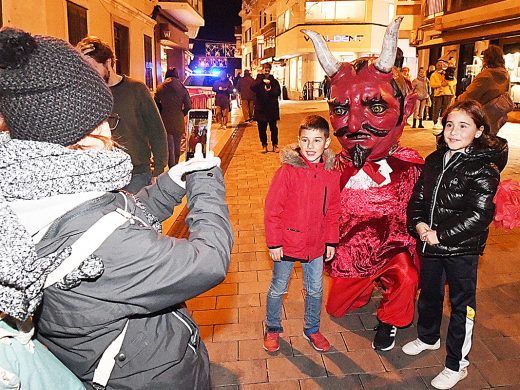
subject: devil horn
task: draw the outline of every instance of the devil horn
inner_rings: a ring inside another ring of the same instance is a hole
[[[385,33],[381,54],[374,64],[375,68],[381,72],[385,73],[389,73],[394,65],[397,49],[398,33],[399,27],[403,18],[401,15],[392,21],[388,26]]]
[[[302,29],[300,31],[308,36],[311,40],[313,42],[318,60],[325,72],[329,77],[333,77],[339,70],[341,66],[341,62],[340,62],[333,56],[328,47],[325,41],[321,35],[315,31]]]

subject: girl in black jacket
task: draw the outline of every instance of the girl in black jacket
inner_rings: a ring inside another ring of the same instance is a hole
[[[426,158],[424,169],[416,185],[407,210],[409,232],[421,241],[419,248],[421,255],[420,284],[421,291],[418,303],[418,338],[402,347],[405,354],[416,355],[425,350],[432,350],[440,348],[440,328],[442,316],[445,278],[448,282],[451,308],[451,314],[446,342],[447,356],[444,370],[431,381],[432,386],[438,389],[449,389],[467,376],[468,356],[470,349],[476,306],[476,289],[478,257],[483,253],[488,234],[488,227],[494,218],[495,208],[493,201],[500,179],[500,173],[507,161],[507,142],[503,139],[492,135],[481,105],[473,100],[456,103],[450,107],[442,121],[443,129],[438,142],[438,149]]]

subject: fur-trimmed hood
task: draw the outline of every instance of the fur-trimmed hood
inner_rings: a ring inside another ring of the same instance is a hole
[[[292,166],[307,169],[307,164],[305,160],[300,153],[300,149],[297,143],[293,143],[288,145],[281,150],[280,155],[280,159],[282,163],[288,164]],[[333,169],[335,157],[335,153],[329,148],[326,148],[322,156],[325,163],[325,170],[330,171]]]

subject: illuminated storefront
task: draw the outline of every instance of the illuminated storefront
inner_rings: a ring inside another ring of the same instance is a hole
[[[477,0],[470,2],[458,0],[447,1],[437,0],[427,0],[422,3],[424,14],[422,24],[415,33],[414,43],[419,49],[419,63],[424,66],[435,64],[438,58],[451,58],[457,65],[457,95],[462,93],[482,68],[481,53],[491,44],[498,45],[503,49],[507,68],[511,79],[511,95],[518,109],[520,109],[520,32],[518,28],[520,21],[520,8],[517,0]]]

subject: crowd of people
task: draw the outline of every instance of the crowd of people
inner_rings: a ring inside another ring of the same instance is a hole
[[[109,45],[95,37],[85,37],[75,48],[62,40],[7,27],[0,30],[0,341],[0,384],[23,389],[209,389],[209,356],[184,302],[216,286],[225,278],[230,260],[233,238],[220,159],[209,152],[204,156],[199,143],[190,161],[178,162],[185,118],[191,106],[190,97],[173,68],[152,97],[145,84],[115,72],[115,56]],[[402,346],[403,354],[414,355],[440,348],[445,279],[450,291],[451,316],[447,334],[445,368],[430,382],[436,389],[450,389],[466,377],[476,310],[477,267],[495,211],[494,197],[508,157],[508,142],[499,136],[490,116],[499,111],[498,121],[503,120],[507,78],[497,48],[491,45],[484,53],[484,70],[455,102],[455,78],[441,60],[428,80],[424,67],[413,81],[401,61],[396,41],[400,18],[389,25],[381,54],[377,59],[358,59],[356,63],[341,63],[332,56],[321,35],[306,29],[327,76],[330,122],[315,114],[302,119],[295,142],[280,151],[281,164],[269,187],[264,210],[266,242],[273,266],[271,283],[267,293],[263,348],[271,354],[279,350],[282,327],[282,303],[295,261],[302,264],[305,291],[303,335],[318,352],[327,352],[331,345],[320,329],[324,269],[331,279],[325,310],[336,318],[367,304],[377,283],[384,291],[376,315],[378,323],[372,346],[377,352],[394,349],[397,330],[412,324],[419,286],[417,338]],[[245,122],[256,120],[263,153],[268,151],[268,125],[273,153],[278,151],[278,131],[280,86],[268,63],[254,80],[248,70],[236,80]],[[430,98],[434,123],[442,117],[437,149],[423,160],[416,151],[397,145],[407,119],[413,113],[413,127],[421,127]],[[186,195],[188,239],[180,239],[161,235],[161,224]],[[220,126],[226,126],[233,83],[225,74],[213,86]],[[332,131],[343,147],[337,156],[330,148]],[[352,109],[365,115],[348,115]]]

